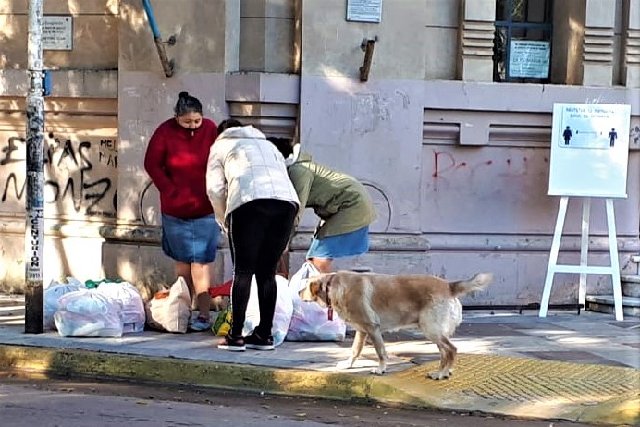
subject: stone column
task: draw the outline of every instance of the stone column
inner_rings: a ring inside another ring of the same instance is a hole
[[[459,70],[462,80],[469,81],[493,81],[493,54],[496,8],[496,0],[463,0],[461,19],[461,53]]]
[[[624,26],[626,29],[624,40],[623,82],[626,87],[640,87],[640,0],[628,0],[628,5],[625,16],[626,24]]]
[[[585,25],[583,57],[583,85],[588,86],[612,86],[613,76],[613,55],[616,0],[587,0],[585,12]]]
[[[240,34],[240,70],[249,71],[283,73],[292,73],[294,64],[294,0],[241,0]]]

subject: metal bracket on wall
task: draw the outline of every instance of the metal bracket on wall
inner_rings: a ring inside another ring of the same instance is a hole
[[[154,38],[154,43],[155,41],[157,51],[161,61],[164,72],[166,77],[171,77],[174,72],[175,63],[174,59],[168,59],[166,53],[165,44],[171,46],[176,45],[176,38],[174,34],[167,39],[167,41],[163,41],[159,38]]]
[[[175,63],[173,59],[169,60],[166,55],[165,44],[172,46],[176,43],[176,39],[175,34],[169,37],[166,42],[162,40],[155,18],[150,0],[143,0],[143,6],[153,34],[154,40],[159,57],[166,77],[170,77],[173,75]]]
[[[360,67],[360,81],[364,82],[368,80],[375,46],[375,44],[378,40],[378,36],[375,36],[374,39],[363,39],[361,44],[361,48],[364,53],[364,58],[362,67]]]

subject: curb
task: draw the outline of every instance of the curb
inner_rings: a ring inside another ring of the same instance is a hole
[[[403,402],[417,406],[419,401],[379,381],[377,377],[371,376],[264,367],[205,361],[126,355],[78,350],[39,348],[5,345],[0,345],[0,370],[20,372],[34,375],[72,377],[90,377],[132,380],[181,385],[187,384],[253,392],[264,392],[293,396],[298,395],[336,399],[380,399],[396,403]]]
[[[404,371],[381,376],[358,373],[325,372],[297,369],[274,368],[254,365],[118,354],[92,351],[6,345],[0,344],[0,370],[42,377],[52,376],[104,378],[145,382],[220,388],[240,391],[346,400],[369,400],[415,408],[433,408],[443,410],[458,410],[532,419],[559,420],[598,424],[625,425],[640,425],[640,371],[635,369],[507,357],[501,356],[461,355],[456,366],[456,375],[446,382],[425,379],[426,372],[437,369],[437,360]]]

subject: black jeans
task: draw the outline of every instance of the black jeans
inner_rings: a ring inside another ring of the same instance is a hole
[[[232,324],[230,335],[235,338],[241,336],[250,293],[252,276],[256,276],[260,317],[260,323],[253,331],[263,338],[270,338],[277,297],[277,288],[275,277],[278,261],[287,245],[292,229],[297,210],[294,204],[286,201],[270,199],[259,199],[244,204],[230,213],[229,228],[229,237],[232,261],[234,266],[234,274],[231,294],[232,314]]]

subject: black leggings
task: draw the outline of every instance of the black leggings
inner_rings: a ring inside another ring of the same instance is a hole
[[[253,330],[262,338],[270,337],[277,298],[277,288],[275,277],[278,262],[289,240],[297,210],[294,204],[286,201],[270,199],[261,199],[248,202],[230,213],[229,228],[229,236],[232,262],[234,266],[234,274],[231,294],[232,318],[231,337],[241,337],[251,287],[252,275],[256,276],[260,317],[260,324]]]

